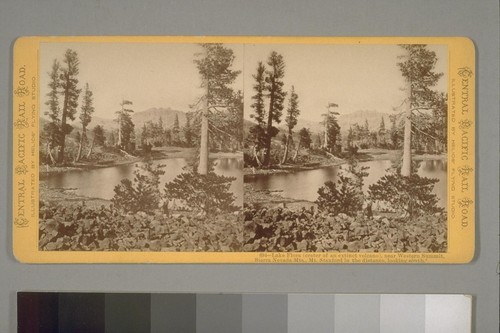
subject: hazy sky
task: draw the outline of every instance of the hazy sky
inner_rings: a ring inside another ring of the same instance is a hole
[[[193,62],[196,53],[202,52],[201,47],[195,44],[173,44],[103,43],[44,43],[41,48],[40,56],[41,70],[41,97],[46,100],[47,87],[49,78],[48,73],[55,58],[62,60],[66,49],[71,48],[77,52],[80,62],[78,79],[82,88],[87,81],[94,94],[95,115],[104,118],[114,118],[114,112],[120,109],[119,105],[123,98],[133,102],[132,110],[141,111],[154,107],[169,107],[183,111],[189,111],[189,106],[203,93],[199,87],[201,82],[196,66]],[[241,62],[243,51],[242,45],[233,45],[233,49],[236,57],[240,62],[234,64],[241,70]],[[235,87],[242,87],[242,75],[235,83]]]
[[[234,89],[245,91],[245,114],[247,118],[252,111],[249,106],[251,102],[253,79],[258,61],[266,61],[270,53],[274,50],[283,55],[285,62],[285,90],[289,91],[293,84],[299,96],[299,105],[302,112],[301,117],[318,122],[328,102],[339,104],[337,111],[343,114],[361,110],[377,110],[381,112],[392,112],[392,107],[400,104],[405,95],[400,89],[405,84],[396,63],[402,51],[397,45],[315,45],[293,44],[264,44],[252,45],[230,44],[235,56],[234,69],[243,71],[233,85]],[[81,87],[87,82],[94,93],[95,116],[112,119],[122,99],[133,100],[135,112],[154,107],[168,107],[184,111],[201,95],[199,75],[193,61],[196,53],[202,49],[195,44],[87,43],[43,43],[40,51],[42,114],[45,107],[48,79],[47,74],[54,58],[61,60],[66,49],[71,48],[77,51],[80,61],[80,71],[79,78]],[[432,45],[428,47],[436,52],[439,59],[435,71],[445,72],[436,89],[447,91],[447,46]]]

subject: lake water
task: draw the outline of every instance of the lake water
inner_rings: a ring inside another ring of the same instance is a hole
[[[100,198],[108,200],[114,196],[114,187],[119,184],[121,180],[126,178],[133,179],[133,173],[136,167],[136,163],[103,168],[84,170],[78,170],[44,176],[40,180],[46,183],[49,188],[69,188],[74,189],[76,194],[93,198]],[[213,160],[215,173],[236,178],[232,183],[230,189],[236,197],[235,204],[242,205],[243,199],[243,160],[240,158],[220,158]],[[164,184],[172,180],[179,174],[183,172],[187,164],[185,158],[174,158],[154,161],[153,164],[165,164],[165,173],[161,179],[160,189],[163,189]]]
[[[245,182],[252,184],[255,189],[260,190],[271,190],[282,191],[278,193],[283,196],[299,200],[315,201],[318,197],[317,190],[327,181],[336,181],[341,167],[337,166],[323,168],[314,170],[307,170],[290,173],[262,175],[254,175],[246,177]],[[439,197],[439,205],[443,207],[447,207],[447,161],[439,160],[427,160],[421,162],[418,171],[418,175],[427,177],[440,179],[434,188],[434,193]],[[367,171],[369,174],[364,180],[364,192],[368,191],[368,187],[376,182],[387,173],[387,169],[391,167],[391,161],[387,160],[373,160],[375,161],[362,162],[358,165],[369,167]]]

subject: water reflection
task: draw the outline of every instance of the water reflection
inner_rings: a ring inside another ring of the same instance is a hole
[[[295,173],[264,175],[253,175],[245,179],[245,182],[252,183],[253,187],[258,190],[266,190],[278,191],[283,196],[299,200],[316,201],[318,188],[322,186],[327,180],[336,181],[341,167],[336,166],[319,169],[300,171]],[[447,161],[439,160],[429,160],[421,162],[417,172],[421,176],[440,179],[434,188],[434,193],[439,197],[439,205],[443,207],[447,207]],[[363,189],[366,193],[370,185],[375,183],[386,174],[391,165],[391,160],[377,160],[359,163],[360,166],[369,167],[367,171],[369,174],[364,180],[364,185]]]
[[[69,188],[74,189],[76,194],[94,198],[111,199],[114,194],[114,188],[124,178],[133,179],[133,173],[135,169],[135,164],[126,164],[105,168],[70,171],[41,177],[41,181],[46,182],[48,187],[53,188]],[[237,178],[232,183],[230,189],[236,197],[235,204],[242,205],[243,199],[243,159],[239,158],[219,158],[213,160],[214,172],[221,175],[233,177]],[[165,164],[165,173],[160,180],[160,188],[162,189],[165,183],[173,180],[176,176],[184,171],[188,164],[184,158],[169,159],[154,161],[153,164]]]

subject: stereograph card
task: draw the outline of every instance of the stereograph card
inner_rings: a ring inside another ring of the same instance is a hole
[[[459,37],[385,37],[381,38],[299,37],[80,37],[22,37],[15,42],[13,59],[13,231],[15,256],[22,262],[35,263],[291,263],[295,264],[406,263],[467,263],[474,257],[475,203],[475,53],[472,41]]]

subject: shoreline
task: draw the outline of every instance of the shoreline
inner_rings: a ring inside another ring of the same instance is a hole
[[[249,177],[261,175],[275,174],[290,173],[301,171],[313,170],[325,168],[342,165],[348,162],[342,159],[337,160],[333,160],[328,163],[317,162],[319,163],[313,163],[302,165],[284,165],[279,168],[262,169],[258,169],[246,168],[243,169],[244,177]]]
[[[343,165],[349,162],[345,159],[339,158],[335,158],[335,160],[325,159],[318,162],[314,162],[301,165],[283,165],[276,168],[263,169],[251,168],[246,167],[243,169],[244,177],[255,177],[261,175],[266,175],[290,173],[310,170],[314,170]],[[401,150],[371,149],[359,150],[356,157],[359,162],[365,162],[379,160],[385,160],[396,161],[401,158]],[[422,155],[412,155],[412,159],[416,161],[439,160],[447,160],[447,154],[424,154]]]
[[[140,162],[148,160],[164,160],[180,158],[189,159],[195,158],[196,148],[174,147],[162,147],[151,150],[153,151],[148,155],[125,157],[119,158],[112,160],[106,160],[91,162],[82,162],[65,166],[59,166],[39,165],[39,175],[43,177],[48,175],[74,171],[79,171],[96,169],[112,167]],[[208,157],[212,159],[223,158],[239,158],[243,159],[243,152],[210,152]]]

